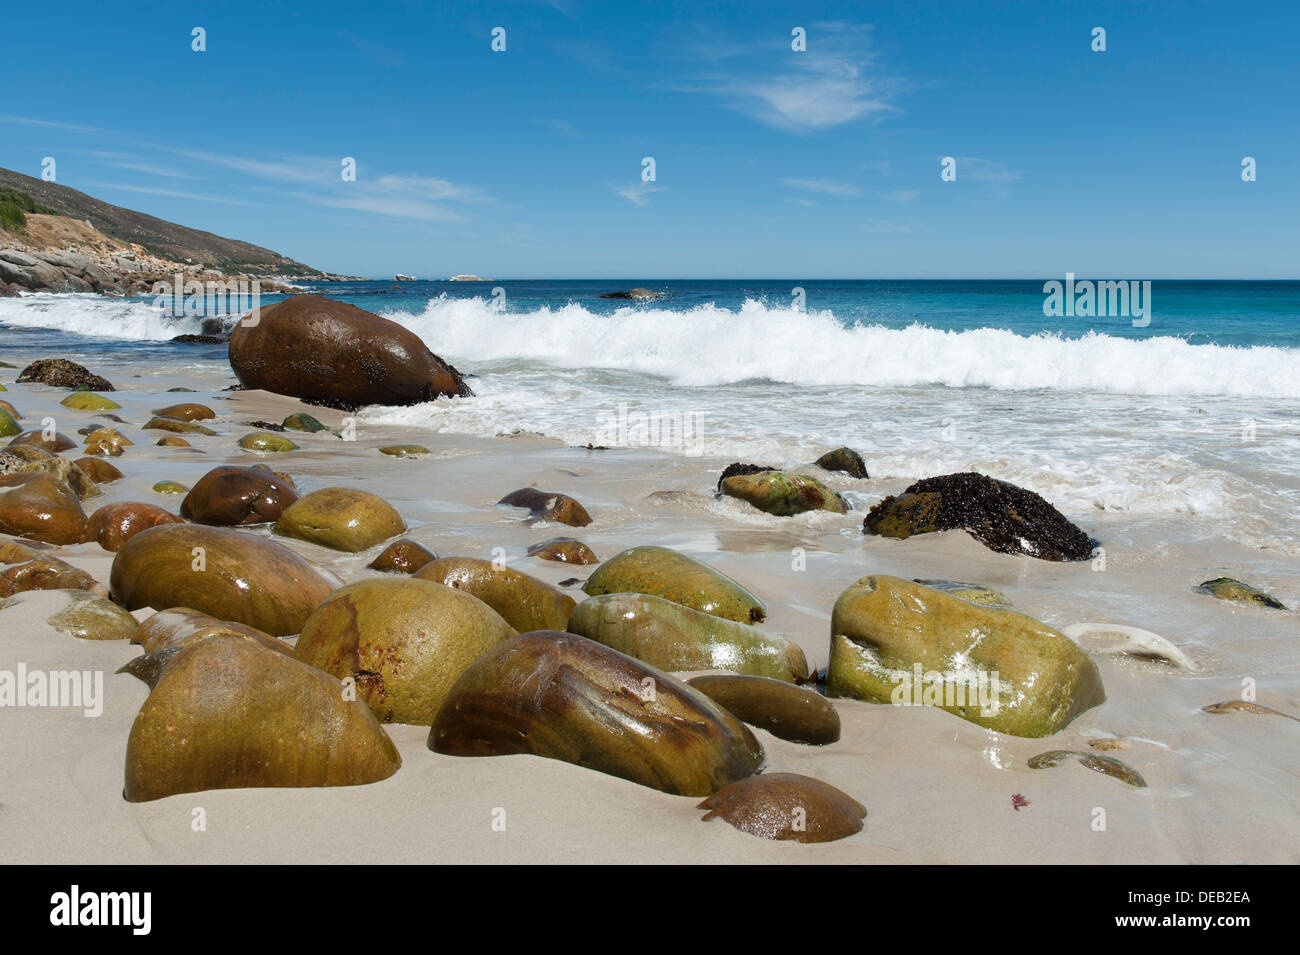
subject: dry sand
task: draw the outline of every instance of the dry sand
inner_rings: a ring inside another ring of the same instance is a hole
[[[639,450],[586,451],[532,436],[473,438],[359,424],[353,443],[328,435],[291,435],[303,450],[273,457],[248,454],[234,446],[247,421],[305,411],[336,427],[345,415],[260,392],[160,395],[170,385],[221,386],[152,373],[142,380],[117,381],[125,433],[137,443],[114,462],[127,475],[87,506],[136,499],[178,509],[181,498],[154,494],[152,483],[168,477],[188,485],[217,464],[266,462],[293,475],[303,493],[327,485],[359,485],[392,501],[412,527],[409,536],[440,554],[491,557],[502,547],[511,566],[554,583],[592,570],[525,557],[527,545],[555,536],[578,536],[605,559],[634,544],[660,543],[704,558],[766,599],[770,614],[764,628],[789,635],[819,668],[828,660],[830,607],[844,587],[868,572],[977,581],[1001,588],[1018,608],[1057,626],[1083,620],[1131,624],[1168,636],[1197,663],[1194,675],[1130,658],[1097,656],[1109,699],[1046,741],[994,734],[940,710],[836,701],[844,736],[830,747],[802,747],[756,731],[767,749],[769,770],[804,773],[833,783],[868,806],[865,830],[850,839],[822,845],[765,842],[716,821],[702,824],[696,798],[675,797],[571,765],[529,756],[467,759],[438,755],[426,749],[427,728],[390,724],[404,764],[393,778],[360,788],[215,790],[133,805],[122,798],[124,754],[131,723],[148,690],[141,681],[112,672],[141,651],[137,646],[74,639],[46,627],[39,599],[0,612],[0,668],[103,670],[106,700],[97,719],[71,709],[0,709],[0,836],[7,861],[32,863],[815,862],[1277,863],[1300,860],[1300,723],[1272,716],[1202,714],[1201,705],[1239,697],[1243,675],[1257,680],[1259,703],[1300,715],[1299,615],[1227,604],[1190,592],[1196,582],[1223,574],[1241,577],[1297,607],[1296,569],[1281,558],[1218,540],[1195,540],[1170,520],[1167,533],[1132,534],[1121,516],[1070,515],[1109,548],[1106,570],[993,554],[960,531],[899,542],[861,536],[861,511],[777,519],[712,494],[721,460],[682,458]],[[503,494],[527,484],[572,494],[590,510],[595,523],[583,529],[526,524],[520,511],[493,506]],[[179,400],[205,401],[218,412],[216,437],[186,436],[202,452],[152,446],[161,433],[138,431],[153,408]],[[1089,738],[1128,738],[1128,747],[1109,753],[1139,770],[1149,785],[1139,791],[1071,761],[1053,769],[1029,770],[1025,761],[1049,749],[1087,749]],[[58,406],[64,391],[13,385],[4,397],[19,407],[29,428],[49,414],[69,436],[93,417]],[[379,549],[352,556],[287,539],[286,544],[347,581],[359,579]],[[112,556],[93,543],[61,548],[58,555],[107,582]],[[899,485],[835,475],[829,483],[874,501]],[[397,460],[374,449],[395,443],[421,443],[433,454]],[[491,825],[497,809],[505,809],[505,832]],[[1097,809],[1105,810],[1105,831],[1093,829]],[[806,570],[794,571],[798,547],[806,554]],[[1030,805],[1015,811],[1011,795],[1021,793]]]

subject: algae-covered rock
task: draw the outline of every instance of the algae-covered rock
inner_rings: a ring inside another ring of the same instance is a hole
[[[746,723],[763,729],[782,739],[812,745],[824,745],[837,741],[841,733],[841,721],[833,705],[814,690],[764,676],[713,674],[694,677],[688,683],[705,694]]]
[[[184,485],[172,480],[165,480],[154,483],[151,488],[154,492],[164,494],[186,494],[190,489]]]
[[[1271,609],[1286,609],[1282,603],[1267,593],[1233,578],[1221,577],[1203,582],[1195,588],[1196,592],[1207,594],[1222,600],[1249,603]]]
[[[826,470],[846,473],[857,479],[865,479],[869,477],[865,463],[861,455],[849,447],[841,447],[824,454],[816,460],[816,465]]]
[[[378,495],[356,489],[332,487],[318,490],[298,499],[281,513],[275,524],[275,533],[347,552],[359,552],[407,530],[405,522],[397,511]]]
[[[13,474],[43,472],[48,474],[67,486],[82,501],[102,494],[90,476],[78,463],[49,453],[34,446],[19,446],[0,450],[0,472]]]
[[[526,487],[512,492],[499,500],[497,504],[529,509],[530,519],[542,521],[552,521],[572,526],[581,527],[589,525],[592,519],[582,504],[570,496],[556,492],[541,491],[532,487]]]
[[[90,574],[56,557],[41,555],[36,555],[27,560],[6,566],[0,574],[0,598],[23,592],[41,590],[78,590],[106,596],[108,591]]]
[[[587,565],[598,563],[599,560],[592,549],[582,542],[572,538],[557,537],[530,546],[527,550],[528,556],[533,556],[542,560]]]
[[[864,532],[894,538],[905,538],[919,534],[963,528],[989,549],[1002,553],[1021,554],[1047,560],[1062,561],[1090,560],[1096,543],[1039,495],[1019,487],[972,471],[923,479],[910,486],[900,495],[887,497],[871,509],[864,521]]]
[[[752,626],[686,607],[660,597],[639,593],[615,593],[591,597],[579,604],[568,618],[567,630],[601,643],[666,671],[718,669],[788,681],[801,680],[808,676],[808,667],[802,649],[779,635],[766,633]]]
[[[781,471],[760,471],[749,474],[737,474],[724,479],[721,484],[721,490],[726,495],[746,501],[758,509],[775,516],[790,516],[812,510],[824,510],[844,514],[848,509],[847,502],[837,493],[813,477]]]
[[[113,599],[130,611],[147,606],[159,610],[181,606],[193,608],[222,620],[241,622],[277,637],[298,633],[309,615],[331,591],[334,584],[305,560],[283,545],[251,534],[192,524],[166,524],[143,531],[131,538],[116,555],[109,575]]]
[[[737,829],[762,838],[810,843],[827,842],[845,838],[861,831],[867,811],[865,806],[830,784],[805,776],[786,773],[766,773],[735,782],[701,802],[697,808],[710,810],[702,819],[721,818]]]
[[[1012,610],[981,606],[900,578],[874,574],[856,581],[838,598],[833,611],[827,693],[881,703],[936,706],[989,729],[1024,737],[1043,737],[1059,731],[1077,715],[1105,700],[1100,674],[1088,655],[1069,639],[1041,622]]]
[[[494,610],[470,594],[429,581],[410,578],[372,578],[344,587],[325,600],[305,623],[295,649],[295,657],[341,679],[353,679],[358,698],[364,701],[381,721],[429,725],[439,711],[453,683],[478,656],[516,632]]]
[[[672,794],[704,796],[760,770],[764,757],[763,749],[745,725],[703,694],[659,670],[595,642],[572,634],[540,631],[501,642],[476,659],[457,680],[432,727],[427,745],[436,752],[464,757],[527,754],[562,760]]]
[[[297,413],[286,416],[280,425],[285,429],[309,433],[315,433],[325,430],[325,425],[310,415],[303,413]]]
[[[374,561],[367,565],[368,568],[387,573],[398,573],[413,574],[426,564],[437,559],[436,554],[414,541],[407,539],[400,539],[387,546]]]
[[[624,551],[604,563],[585,583],[582,589],[591,596],[615,593],[647,593],[716,616],[745,623],[762,622],[766,616],[766,607],[760,600],[731,578],[690,557],[667,548],[652,545],[632,548]]]
[[[66,397],[59,403],[63,406],[73,410],[88,411],[104,411],[121,409],[121,405],[114,401],[94,392],[86,391],[74,392]]]
[[[283,453],[298,450],[299,446],[288,438],[271,432],[260,431],[247,434],[240,438],[238,442],[239,447],[247,451],[259,453]]]
[[[127,743],[124,796],[130,802],[141,802],[176,794],[226,788],[356,785],[382,780],[395,773],[401,762],[396,748],[364,703],[347,699],[340,681],[326,673],[244,639],[215,637],[181,648],[163,670],[135,720]]]
[[[504,566],[499,567],[492,562],[473,558],[451,557],[430,561],[413,574],[417,578],[431,581],[470,593],[490,606],[518,632],[561,629],[567,624],[576,602],[572,597],[531,576]]]

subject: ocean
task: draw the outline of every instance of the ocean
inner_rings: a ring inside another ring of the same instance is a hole
[[[865,455],[872,478],[899,482],[960,470],[976,470],[1031,488],[1072,516],[1114,512],[1135,521],[1177,519],[1190,539],[1216,534],[1245,545],[1300,557],[1300,419],[1300,281],[1153,281],[1146,315],[1045,314],[1043,281],[640,281],[349,282],[308,288],[388,317],[417,332],[432,350],[467,373],[478,397],[411,407],[365,409],[361,420],[422,430],[484,436],[534,432],[572,444],[626,445],[782,466],[805,465],[829,449],[847,444]],[[224,345],[172,343],[173,336],[201,331],[199,318],[166,316],[151,300],[37,295],[0,301],[0,354],[72,358],[109,377],[167,373],[201,388],[223,388],[232,380]],[[600,294],[638,285],[664,294],[649,303],[601,299]],[[868,507],[878,494],[853,503]]]

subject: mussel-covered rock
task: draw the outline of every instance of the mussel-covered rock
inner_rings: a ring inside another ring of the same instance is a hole
[[[284,509],[299,499],[298,493],[288,482],[266,469],[255,467],[221,466],[207,472],[190,490],[182,502],[180,512],[185,519],[198,523],[216,526],[232,526],[267,523],[277,521]]]
[[[170,524],[150,528],[131,537],[115,557],[109,578],[113,598],[127,609],[189,607],[220,619],[244,623],[276,637],[300,632],[309,615],[330,593],[334,584],[294,551],[274,541],[226,529],[189,524]]]
[[[339,408],[353,409],[368,404],[407,405],[429,401],[440,396],[469,396],[473,394],[457,370],[429,351],[418,335],[395,322],[338,301],[306,294],[296,295],[274,305],[260,309],[256,322],[241,322],[234,328],[229,345],[230,364],[244,388],[265,390]]]
[[[584,565],[596,564],[600,561],[590,547],[574,538],[557,537],[530,546],[527,550],[527,554],[543,560]]]
[[[665,547],[643,546],[625,550],[603,564],[584,584],[583,591],[592,596],[616,593],[647,593],[716,616],[745,623],[762,622],[766,616],[766,607],[760,600],[731,578],[694,559]]]
[[[861,455],[856,451],[847,447],[841,447],[824,454],[816,460],[816,465],[826,470],[846,473],[857,479],[865,479],[869,477],[865,463]]]
[[[428,562],[414,574],[416,578],[435,582],[470,593],[494,609],[518,632],[537,630],[559,630],[565,627],[576,604],[573,598],[542,581],[508,567],[499,567],[489,561],[463,557],[449,557]]]
[[[21,383],[39,383],[54,387],[66,389],[98,391],[115,391],[114,386],[105,379],[90,372],[85,367],[66,359],[41,359],[30,364],[21,372],[16,380]]]
[[[124,795],[128,801],[141,802],[177,794],[225,788],[266,787],[305,787],[365,784],[388,778],[401,766],[397,749],[364,703],[348,699],[339,680],[320,670],[237,637],[214,637],[180,648],[161,673],[134,722],[127,742]]]
[[[436,555],[415,541],[403,538],[393,542],[380,553],[367,567],[381,572],[413,574],[426,564],[437,559]]]
[[[1282,603],[1269,594],[1233,578],[1221,577],[1203,582],[1195,588],[1196,592],[1207,594],[1222,600],[1249,603],[1271,609],[1286,609]]]
[[[697,808],[709,810],[702,820],[721,818],[737,829],[759,837],[774,840],[790,840],[807,843],[827,842],[845,838],[861,831],[867,811],[865,806],[830,784],[805,776],[786,773],[766,773],[734,782],[701,802]]]
[[[766,633],[752,626],[693,609],[656,596],[639,593],[615,593],[589,597],[570,613],[567,629],[662,669],[673,671],[722,669],[785,681],[801,680],[809,676],[805,655],[799,647],[779,635]]]
[[[571,526],[581,527],[589,525],[592,519],[581,503],[565,494],[541,491],[535,488],[527,487],[512,492],[499,500],[497,504],[529,509],[530,519],[562,523]]]
[[[401,516],[387,501],[375,494],[351,488],[330,487],[315,491],[297,500],[281,513],[275,524],[275,533],[347,552],[358,552],[404,532],[407,528]]]
[[[773,470],[733,475],[721,481],[722,493],[745,501],[758,509],[775,516],[790,516],[812,510],[824,510],[844,514],[848,509],[847,503],[839,494],[811,476]]]
[[[1100,674],[1092,660],[1075,643],[1043,623],[1013,610],[982,606],[893,576],[873,575],[859,579],[838,598],[833,611],[827,693],[875,702],[936,706],[989,729],[1022,737],[1044,737],[1060,730],[1081,713],[1105,700]]]
[[[841,733],[841,721],[833,705],[818,693],[808,688],[768,677],[724,674],[698,676],[687,682],[746,723],[763,729],[782,739],[812,745],[823,745],[838,741]]]
[[[80,542],[87,518],[75,493],[65,484],[44,472],[0,474],[0,533],[37,540],[60,545]]]
[[[116,552],[134,535],[146,529],[162,524],[181,523],[180,518],[156,505],[140,502],[119,502],[105,505],[96,510],[88,519],[82,537],[83,542],[97,541],[104,550]]]
[[[659,670],[595,642],[572,634],[544,631],[527,634],[499,643],[474,661],[455,683],[430,732],[429,747],[437,752],[457,756],[529,754],[566,761],[672,794],[704,796],[758,771],[765,757],[761,746],[746,726],[703,694]]]
[[[381,721],[430,725],[454,682],[476,657],[516,632],[496,612],[472,595],[430,581],[411,578],[373,578],[344,587],[322,603],[306,622],[294,651],[296,658],[343,679],[353,679],[358,697],[366,702]]]
[[[98,496],[102,493],[87,472],[75,462],[47,452],[35,446],[26,445],[8,448],[0,452],[0,473],[24,473],[45,472],[67,486],[81,500]]]
[[[995,552],[1026,555],[1046,560],[1073,561],[1091,559],[1096,542],[1036,493],[973,471],[923,479],[908,487],[902,494],[886,498],[872,508],[864,520],[864,532],[894,538],[905,538],[918,534],[964,528],[971,536]]]

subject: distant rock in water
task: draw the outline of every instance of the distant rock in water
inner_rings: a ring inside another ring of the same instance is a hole
[[[456,282],[485,282],[491,280],[474,274],[462,274],[449,277],[449,281]]]
[[[229,340],[227,338],[215,335],[197,334],[183,334],[172,338],[171,341],[175,343],[200,344],[219,344]]]
[[[632,300],[640,301],[657,299],[663,297],[665,293],[650,290],[638,287],[628,290],[605,293],[598,296],[603,299]]]
[[[108,380],[90,372],[84,367],[66,359],[39,359],[26,367],[16,379],[19,383],[40,383],[55,387],[73,390],[100,391],[115,391],[114,387]]]
[[[901,494],[887,497],[871,509],[864,521],[864,532],[899,539],[919,534],[963,528],[986,547],[1001,553],[1022,554],[1046,560],[1071,561],[1091,559],[1096,542],[1039,495],[1014,485],[972,471],[922,479],[909,487]]]
[[[345,303],[305,293],[262,309],[255,323],[239,323],[230,337],[230,362],[242,386],[299,398],[307,402],[349,410],[371,404],[412,405],[444,396],[472,396],[459,371],[432,353],[415,333],[396,323]]]

